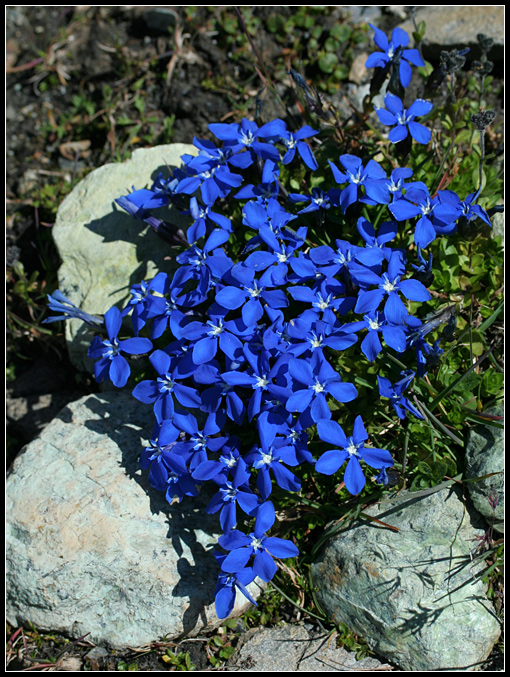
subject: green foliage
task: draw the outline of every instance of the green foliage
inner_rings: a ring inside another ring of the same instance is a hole
[[[356,635],[349,629],[347,625],[343,623],[339,623],[338,626],[337,646],[344,648],[356,654],[356,659],[361,660],[368,657],[373,654],[364,640]]]
[[[176,671],[193,671],[196,669],[194,664],[191,663],[191,659],[188,651],[184,652],[174,652],[170,649],[167,649],[166,654],[162,655],[162,660],[169,665]]]
[[[223,625],[218,629],[217,633],[210,637],[207,644],[208,648],[208,659],[213,668],[220,668],[231,657],[235,650],[235,646],[238,636],[236,632],[238,623],[237,619],[227,619]]]

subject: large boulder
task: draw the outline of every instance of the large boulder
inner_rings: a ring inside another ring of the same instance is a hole
[[[181,504],[168,505],[164,495],[151,488],[138,463],[141,450],[150,437],[153,426],[153,412],[128,394],[118,392],[87,396],[65,407],[36,440],[26,446],[14,463],[7,481],[6,496],[6,555],[7,619],[13,625],[32,623],[41,630],[59,631],[74,637],[85,635],[94,642],[120,648],[140,646],[168,635],[171,639],[213,629],[221,623],[215,615],[214,592],[218,571],[213,551],[221,534],[217,516],[206,515],[204,509],[210,497],[186,498]],[[248,601],[239,592],[233,615],[238,615],[250,607]],[[255,598],[261,589],[255,581],[248,589]]]
[[[485,527],[480,516],[465,504],[456,488],[452,487],[421,496],[405,491],[394,498],[366,510],[377,522],[361,519],[349,528],[334,534],[312,567],[312,576],[317,588],[317,598],[322,609],[336,623],[343,622],[356,633],[365,638],[371,649],[395,663],[404,670],[417,671],[448,670],[476,670],[489,655],[500,634],[500,625],[485,595],[485,588],[480,575],[485,562],[473,560],[469,552],[476,544],[476,538],[484,533]],[[383,526],[381,522],[391,525],[393,529]]]
[[[468,491],[475,507],[498,532],[504,533],[504,479],[505,457],[504,430],[487,424],[481,424],[470,430],[466,447],[465,462],[466,466],[465,477],[474,481],[467,482]],[[500,404],[486,413],[497,416],[504,417],[504,405]]]
[[[162,240],[149,226],[127,214],[114,201],[132,190],[149,187],[160,172],[168,176],[167,165],[172,169],[181,165],[180,157],[185,153],[196,154],[198,148],[187,144],[170,144],[134,150],[131,158],[122,163],[111,163],[95,169],[80,182],[60,205],[52,234],[62,263],[58,272],[60,290],[78,307],[92,314],[102,314],[115,304],[124,307],[130,297],[130,288],[144,280],[150,280],[160,271],[171,272],[174,268],[170,246]],[[78,370],[93,372],[93,361],[87,358],[88,347],[95,333],[81,320],[68,320],[66,324],[66,336],[71,361]],[[181,228],[188,222],[174,209],[165,209],[165,219]]]

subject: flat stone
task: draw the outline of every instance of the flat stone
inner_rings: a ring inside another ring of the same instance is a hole
[[[320,608],[336,623],[341,622],[364,639],[376,654],[387,658],[404,670],[477,670],[489,655],[502,630],[486,594],[481,578],[484,562],[471,560],[470,552],[485,529],[482,518],[458,496],[456,488],[447,488],[428,495],[417,496],[410,492],[403,492],[391,500],[367,509],[366,513],[399,530],[392,530],[362,519],[332,537],[312,566],[311,571]]]
[[[229,671],[285,672],[332,671],[346,671],[384,669],[390,667],[371,657],[365,658],[358,661],[354,652],[350,652],[342,647],[337,647],[337,633],[317,635],[312,627],[299,624],[290,624],[277,627],[266,627],[253,629],[242,636],[236,651],[227,664]]]
[[[504,5],[499,6],[418,6],[415,17],[417,25],[424,20],[426,24],[426,32],[422,43],[424,57],[430,59],[438,59],[442,50],[461,49],[469,46],[470,52],[467,56],[468,62],[480,57],[480,52],[477,35],[481,33],[495,40],[488,57],[492,61],[504,59],[505,24]],[[414,30],[413,23],[409,20],[399,26],[411,36]]]
[[[382,663],[379,659],[372,657],[366,657],[358,660],[355,651],[349,651],[341,646],[337,646],[337,641],[338,633],[334,632],[327,636],[317,637],[313,635],[302,656],[299,663],[299,671],[307,672],[310,671],[374,671],[393,670],[392,666]]]
[[[184,153],[197,154],[197,147],[185,144],[170,144],[134,151],[131,158],[122,163],[109,163],[88,174],[73,190],[60,205],[52,233],[62,264],[58,272],[60,290],[76,305],[86,312],[102,315],[114,304],[124,308],[130,297],[130,288],[144,280],[150,280],[160,271],[171,272],[175,266],[172,260],[172,248],[159,237],[150,227],[126,213],[113,201],[133,190],[149,187],[160,172],[168,176],[167,164],[172,168],[181,166],[180,158]],[[93,361],[87,357],[87,350],[96,333],[81,320],[68,320],[65,324],[66,337],[71,361],[78,370],[93,373]],[[182,227],[188,223],[176,209],[165,209],[165,220]]]
[[[166,636],[172,639],[214,629],[221,624],[214,610],[214,591],[219,570],[213,554],[221,531],[217,515],[206,515],[204,509],[210,497],[185,498],[180,504],[169,505],[163,493],[150,488],[146,473],[139,469],[139,456],[153,429],[153,412],[128,394],[118,391],[85,397],[65,407],[36,440],[26,446],[13,464],[6,484],[6,567],[7,619],[13,626],[33,624],[39,629],[61,632],[72,637],[87,635],[88,640],[115,648],[138,647]],[[233,616],[243,613],[251,604],[239,593]],[[261,589],[255,581],[248,588],[256,599]]]

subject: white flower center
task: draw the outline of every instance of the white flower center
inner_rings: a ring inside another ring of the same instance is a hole
[[[268,380],[266,375],[262,376],[256,376],[256,382],[254,387],[256,388],[260,388],[265,389],[269,383],[270,381]]]
[[[313,338],[309,339],[312,348],[319,348],[322,344],[323,338],[325,337],[321,336],[317,336],[314,331],[313,334]]]
[[[251,542],[251,546],[255,551],[261,549],[262,547],[262,540],[257,538],[253,537]]]
[[[209,321],[206,323],[211,327],[211,331],[207,332],[209,336],[217,336],[224,331],[222,320],[220,320],[217,326],[213,323]]]
[[[235,499],[237,492],[237,490],[232,486],[230,482],[228,483],[227,484],[227,488],[221,488],[220,491],[223,495],[223,501],[231,501]]]
[[[166,373],[164,376],[156,378],[159,384],[159,388],[160,392],[171,392],[174,386],[175,382],[171,378],[170,374]]]
[[[397,287],[397,282],[398,278],[397,278],[392,282],[388,279],[385,274],[385,281],[383,285],[382,284],[382,289],[389,294],[399,287]]]
[[[249,293],[252,298],[256,298],[261,295],[262,290],[255,286],[254,288],[245,288],[245,290]]]
[[[319,300],[317,302],[313,303],[314,306],[321,310],[325,310],[329,307],[329,303],[331,299],[331,295],[328,295],[327,299],[323,299],[322,295],[318,292],[317,296]]]
[[[274,459],[271,451],[264,453],[261,454],[261,461],[266,465],[270,465]]]
[[[351,179],[352,183],[357,184],[362,183],[362,182],[365,178],[366,177],[361,175],[361,166],[360,166],[357,171],[356,175],[354,175],[349,172],[348,173]]]
[[[203,448],[206,446],[206,442],[207,442],[206,438],[202,433],[198,433],[197,436],[191,438],[191,441],[195,443],[194,448],[197,449]]]
[[[427,215],[431,213],[434,209],[434,205],[432,205],[428,197],[425,205],[421,205],[420,207],[423,214],[423,215]]]
[[[324,391],[324,387],[323,384],[319,383],[318,379],[316,379],[316,383],[314,385],[310,386],[315,392],[316,393],[320,393]]]
[[[350,456],[358,454],[357,453],[357,447],[353,442],[351,438],[349,445],[345,450],[349,453]]]
[[[228,468],[233,468],[237,464],[237,460],[231,453],[230,456],[222,456],[220,457],[220,461],[225,464]]]
[[[118,354],[119,350],[118,339],[114,337],[113,342],[107,341],[109,340],[104,341],[104,346],[106,347],[106,351],[103,353],[103,357],[108,357],[111,359]]]
[[[251,130],[250,130],[246,133],[242,131],[240,140],[243,145],[247,146],[251,146],[253,142],[255,139]]]

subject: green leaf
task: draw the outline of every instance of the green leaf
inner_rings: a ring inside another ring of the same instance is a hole
[[[504,373],[498,372],[492,369],[488,369],[490,370],[485,371],[482,378],[482,390],[485,396],[496,395],[503,388],[504,382]]]
[[[337,40],[337,41],[342,43],[347,42],[350,38],[352,34],[352,30],[348,25],[340,23],[336,23],[330,32],[330,36]]]
[[[328,74],[332,73],[334,69],[338,62],[338,57],[333,53],[329,52],[324,54],[319,58],[318,63],[319,67],[323,72]]]
[[[267,17],[266,24],[268,29],[271,33],[275,33],[279,32],[283,29],[284,23],[284,19],[282,15],[278,13],[272,13]]]

